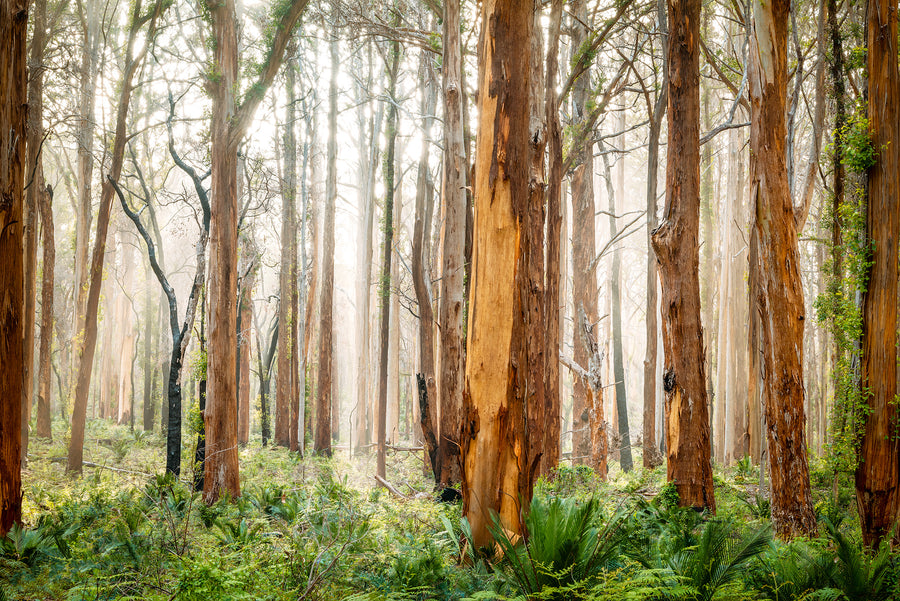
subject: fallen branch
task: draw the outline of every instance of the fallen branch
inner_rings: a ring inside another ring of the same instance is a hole
[[[390,492],[397,497],[404,500],[408,500],[408,497],[402,493],[396,488],[379,475],[375,475],[374,477],[377,482],[386,488]]]

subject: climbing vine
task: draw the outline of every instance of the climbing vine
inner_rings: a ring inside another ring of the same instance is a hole
[[[835,143],[840,145],[841,161],[847,171],[848,190],[836,213],[830,208],[825,217],[829,229],[837,219],[843,234],[839,249],[832,248],[825,269],[830,276],[827,290],[814,301],[818,321],[826,327],[832,336],[836,355],[833,374],[834,392],[830,421],[828,450],[826,460],[833,472],[853,472],[857,464],[857,453],[869,411],[867,390],[862,387],[860,377],[860,341],[862,334],[862,298],[867,288],[869,274],[872,264],[872,247],[866,236],[866,214],[865,173],[877,161],[877,150],[871,142],[864,106],[858,106],[837,134]],[[840,257],[840,273],[835,266],[836,257]]]

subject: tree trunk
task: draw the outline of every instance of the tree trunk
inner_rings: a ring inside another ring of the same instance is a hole
[[[337,153],[337,82],[339,66],[338,45],[336,38],[330,41],[331,65],[331,74],[329,91],[328,135],[327,158],[326,197],[323,230],[322,283],[320,301],[320,336],[318,362],[315,453],[331,457],[332,451],[331,447],[333,430],[332,416],[333,340],[333,316],[335,229],[335,208],[337,197],[336,165]]]
[[[424,91],[422,100],[423,110],[422,128],[424,139],[418,165],[414,226],[411,255],[413,283],[418,309],[418,358],[417,389],[422,388],[418,394],[421,425],[425,450],[430,460],[436,459],[437,455],[435,428],[431,412],[437,398],[437,389],[435,375],[434,340],[434,317],[431,294],[431,278],[428,266],[428,248],[426,243],[430,229],[430,212],[426,207],[433,204],[433,187],[429,171],[430,135],[433,125],[437,99],[437,90],[428,68],[429,55],[423,51],[420,64],[421,77],[420,84]],[[439,475],[438,467],[432,460],[431,468],[437,482]]]
[[[544,444],[539,472],[546,477],[559,466],[561,450],[561,407],[559,355],[561,344],[561,312],[566,299],[561,293],[561,265],[565,254],[561,252],[561,231],[563,226],[562,181],[562,141],[557,98],[559,41],[563,4],[563,0],[552,0],[549,19],[549,37],[546,64],[546,78],[543,91],[545,104],[543,117],[546,123],[546,136],[549,153],[549,176],[547,196],[547,218],[545,301],[546,348],[545,385]]]
[[[460,0],[444,0],[442,79],[443,101],[443,161],[441,194],[442,220],[440,243],[440,292],[439,322],[440,340],[438,363],[439,374],[438,395],[440,421],[438,447],[439,472],[436,476],[441,487],[461,482],[462,470],[460,448],[463,423],[463,393],[465,378],[465,277],[467,266],[465,254],[467,201],[466,187],[468,166],[464,136],[464,89],[462,85],[460,25]]]
[[[235,0],[227,0],[209,8],[214,44],[213,68],[217,76],[207,81],[212,103],[211,136],[212,223],[210,245],[208,394],[205,414],[206,454],[203,496],[205,502],[212,505],[225,491],[233,498],[240,496],[238,465],[237,432],[236,327],[237,315],[237,241],[238,211],[237,176],[238,148],[258,106],[278,72],[295,25],[306,4],[306,0],[295,0],[278,12],[278,22],[269,24],[274,32],[270,47],[258,76],[240,104],[236,104],[235,91],[239,86],[239,65]]]
[[[376,439],[377,445],[376,474],[382,478],[386,477],[387,406],[388,392],[389,331],[391,307],[391,283],[394,225],[393,217],[395,161],[395,154],[398,123],[398,114],[395,99],[400,57],[400,49],[399,42],[393,40],[389,45],[389,49],[386,61],[388,83],[387,96],[389,104],[386,128],[387,147],[384,165],[385,196],[383,220],[383,261],[378,294],[380,303],[380,332],[379,336],[380,352],[378,380],[378,395],[376,413]],[[395,9],[392,21],[395,25],[399,25],[399,14]]]
[[[872,262],[863,303],[862,366],[862,389],[868,391],[869,410],[859,450],[859,464],[856,471],[857,503],[864,543],[875,548],[889,534],[896,520],[900,490],[900,451],[898,437],[896,396],[897,384],[898,238],[900,234],[900,145],[900,121],[900,75],[898,71],[897,6],[885,0],[869,0],[866,13],[867,33],[868,110],[867,114],[872,146],[878,151],[877,163],[868,170],[866,225],[866,238],[872,250]]]
[[[38,366],[38,383],[36,433],[38,437],[48,439],[52,438],[50,405],[51,399],[51,365],[54,289],[55,245],[52,209],[52,189],[45,186],[40,146],[44,138],[43,117],[43,79],[44,71],[42,63],[47,42],[47,8],[45,0],[36,0],[34,4],[34,16],[28,100],[28,131],[29,139],[26,145],[29,157],[27,163],[33,171],[26,193],[26,205],[32,205],[32,211],[39,211],[42,231],[43,255],[41,297],[41,330]],[[23,440],[23,459],[27,451],[27,441]],[[26,354],[30,348],[26,342]],[[26,306],[26,319],[29,312]],[[32,380],[28,377],[26,385]]]
[[[371,433],[368,425],[371,420],[371,384],[370,321],[371,278],[373,253],[375,165],[377,161],[379,136],[383,114],[383,103],[379,103],[369,118],[368,134],[366,124],[366,104],[363,99],[373,81],[371,49],[369,47],[367,84],[366,89],[357,88],[357,96],[359,127],[359,206],[356,297],[356,344],[358,352],[356,406],[356,455],[364,453],[370,441]]]
[[[104,257],[114,191],[113,182],[118,180],[121,172],[127,135],[126,129],[129,106],[134,84],[133,79],[143,61],[149,44],[145,44],[136,57],[133,51],[138,32],[143,24],[141,20],[141,5],[138,1],[134,6],[126,51],[125,68],[122,79],[117,111],[116,126],[111,158],[111,165],[107,180],[103,185],[94,246],[93,250],[85,315],[84,336],[79,351],[79,365],[72,416],[71,431],[67,465],[67,471],[81,473],[82,467],[84,432],[88,397],[94,356],[96,348],[98,311],[103,273]],[[157,18],[168,5],[158,0],[154,6],[147,36],[151,41],[155,33]]]
[[[786,155],[787,21],[790,5],[788,0],[764,3],[754,0],[752,6],[754,20],[750,46],[751,166],[752,237],[756,239],[755,259],[750,264],[752,289],[756,294],[752,301],[758,314],[763,375],[762,396],[765,413],[772,496],[772,518],[778,535],[787,539],[799,534],[815,535],[816,523],[811,500],[806,450],[802,348],[803,344],[804,308],[794,215],[787,172]]]
[[[0,268],[0,356],[0,436],[0,537],[21,520],[22,491],[21,482],[22,405],[24,392],[24,381],[27,370],[23,345],[24,307],[24,228],[22,223],[24,211],[24,189],[27,166],[26,157],[26,121],[27,107],[26,40],[28,21],[27,3],[23,0],[0,0],[0,128]]]
[[[578,157],[572,180],[572,197],[573,223],[572,241],[573,271],[573,299],[575,316],[584,311],[589,324],[597,323],[597,281],[595,257],[595,209],[593,185],[594,162],[593,155],[593,136],[586,136],[580,147],[575,151]],[[573,448],[572,455],[573,463],[588,463],[592,454],[591,450],[590,393],[587,383],[577,377],[574,382],[573,407]],[[590,71],[586,70],[573,87],[573,119],[584,126],[589,121]],[[587,8],[584,0],[578,0],[573,6],[576,19],[573,25],[573,47],[580,49],[585,43],[588,35],[587,22]],[[574,339],[574,361],[580,365],[587,365],[591,355],[582,336],[576,335]],[[595,419],[605,420],[602,412]]]
[[[642,435],[643,443],[642,464],[644,468],[651,469],[661,464],[662,460],[657,446],[656,425],[658,346],[658,278],[657,259],[652,243],[652,234],[658,223],[658,205],[657,201],[659,152],[659,146],[662,123],[666,113],[668,95],[667,68],[666,58],[667,52],[667,25],[665,0],[657,0],[657,12],[658,28],[662,31],[663,75],[662,88],[652,109],[648,138],[647,185],[646,207],[647,215],[647,267],[646,290],[646,348],[643,366],[643,420]]]
[[[292,361],[291,346],[296,320],[292,314],[290,298],[291,291],[297,287],[291,277],[293,238],[295,214],[296,160],[296,141],[294,132],[295,78],[293,65],[289,62],[286,68],[286,84],[288,96],[287,111],[283,141],[284,163],[284,179],[282,187],[281,256],[279,284],[279,307],[278,311],[279,329],[277,367],[276,375],[275,430],[274,440],[275,444],[286,447],[291,447],[291,406],[292,396],[291,365]],[[329,175],[333,157],[329,153]]]
[[[621,313],[621,254],[617,244],[612,249],[613,255],[610,276],[610,293],[612,328],[613,373],[617,419],[616,425],[619,438],[619,459],[622,470],[628,473],[633,467],[628,415],[627,393],[625,383]],[[619,155],[615,178],[616,182],[614,191],[608,160],[608,154],[604,154],[603,158],[606,169],[608,188],[608,204],[610,239],[614,240],[618,234],[616,219],[617,211],[617,199],[624,199],[624,154]],[[624,106],[617,116],[617,126],[620,132],[625,130]],[[624,153],[624,136],[620,136],[621,149]]]
[[[665,367],[663,382],[666,418],[667,479],[675,482],[681,505],[716,511],[710,457],[710,429],[707,398],[699,284],[700,149],[699,144],[700,101],[699,94],[699,33],[701,2],[697,0],[668,0],[668,21],[670,25],[667,53],[669,127],[667,153],[666,204],[663,222],[653,233],[652,242],[659,264],[662,293],[661,311]]]
[[[399,290],[400,284],[400,272],[399,267],[400,261],[399,244],[394,250],[395,256],[392,262],[391,280],[393,284],[391,291],[391,317],[389,325],[389,347],[387,397],[387,420],[386,431],[388,444],[397,445],[399,441],[400,411],[400,351],[402,322],[400,316]],[[401,216],[402,210],[402,180],[403,172],[401,168],[402,158],[404,154],[404,146],[399,138],[395,149],[394,172],[394,195],[392,216],[393,220],[393,232],[401,232],[402,222]]]
[[[253,301],[252,294],[255,286],[258,268],[256,261],[256,248],[252,238],[245,236],[241,246],[243,258],[242,277],[239,288],[239,311],[238,318],[240,325],[238,336],[238,392],[239,396],[238,421],[238,443],[245,446],[249,442],[251,409],[250,404],[250,360],[251,350]]]
[[[94,143],[96,83],[99,70],[96,65],[99,56],[101,35],[99,31],[101,12],[92,0],[78,4],[83,41],[80,68],[80,86],[78,142],[78,206],[76,212],[76,233],[74,267],[74,310],[73,335],[75,340],[83,339],[86,297],[89,284],[88,277],[88,255],[92,217],[92,177],[94,160],[93,151]],[[78,369],[78,352],[72,354],[74,371]]]
[[[490,511],[497,511],[502,527],[513,533],[522,533],[521,510],[529,505],[541,453],[532,454],[543,433],[530,427],[542,418],[544,409],[544,334],[542,312],[543,205],[531,206],[529,165],[532,154],[529,97],[534,16],[532,3],[513,0],[486,0],[481,7],[483,34],[479,44],[478,129],[476,157],[474,235],[464,403],[464,432],[462,437],[464,513],[470,522],[475,548],[490,543]]]

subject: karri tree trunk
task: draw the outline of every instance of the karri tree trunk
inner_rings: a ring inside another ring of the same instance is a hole
[[[23,225],[26,166],[26,40],[28,21],[28,3],[24,0],[0,0],[0,342],[0,422],[0,537],[21,520],[22,491],[21,486],[21,422],[26,368],[23,344],[24,308],[24,230]]]
[[[366,86],[357,85],[357,96],[359,128],[359,160],[358,200],[359,204],[358,239],[356,270],[357,274],[356,289],[356,342],[358,357],[356,384],[356,444],[355,451],[357,455],[364,453],[371,439],[371,432],[368,426],[371,421],[371,337],[370,318],[372,274],[374,218],[375,207],[374,198],[375,166],[377,162],[379,134],[384,111],[382,102],[367,115],[367,106],[364,100],[373,80],[371,50],[369,47]]]
[[[215,77],[208,78],[207,85],[212,101],[211,136],[212,223],[210,240],[208,389],[206,410],[204,414],[206,451],[203,501],[212,504],[226,491],[233,499],[240,495],[237,440],[238,423],[237,414],[236,341],[237,303],[238,149],[256,110],[279,70],[288,42],[308,0],[295,0],[278,12],[278,22],[269,24],[275,33],[258,76],[241,101],[235,97],[239,86],[239,64],[236,9],[234,0],[208,4],[214,47],[212,66]]]
[[[701,2],[697,0],[668,0],[669,32],[667,54],[668,117],[669,121],[667,154],[666,203],[663,222],[652,235],[653,248],[658,258],[662,293],[660,310],[662,323],[664,358],[663,386],[665,397],[666,427],[667,478],[676,485],[681,505],[716,511],[710,457],[710,428],[707,399],[699,283],[700,154],[699,134],[700,108],[699,86],[700,18]]]
[[[377,455],[376,460],[376,474],[382,478],[386,478],[387,409],[388,393],[389,328],[391,319],[391,282],[394,228],[393,209],[395,186],[395,157],[398,122],[398,115],[395,97],[400,58],[400,46],[398,41],[391,41],[386,61],[386,75],[388,79],[387,95],[389,104],[386,127],[387,148],[384,163],[385,199],[384,203],[382,263],[378,295],[380,310],[378,387],[377,406],[375,410]],[[400,13],[394,10],[393,23],[399,26]]]
[[[437,437],[432,419],[437,407],[437,388],[435,374],[434,339],[434,316],[431,291],[431,277],[428,265],[430,255],[428,244],[434,200],[434,191],[428,164],[430,145],[428,141],[433,125],[437,99],[437,90],[428,68],[429,55],[423,51],[420,66],[421,75],[420,84],[424,91],[422,102],[423,112],[422,129],[425,140],[419,158],[416,191],[416,201],[411,256],[413,283],[418,309],[418,380],[424,384],[424,394],[420,391],[418,395],[420,411],[427,417],[420,419],[423,435],[423,442],[436,482],[440,476],[437,463]],[[422,403],[427,403],[427,407],[422,407]]]
[[[33,212],[39,213],[42,233],[43,256],[41,298],[41,332],[38,359],[36,436],[47,439],[51,438],[51,417],[50,413],[52,332],[53,322],[55,247],[52,211],[52,189],[45,186],[41,151],[40,147],[44,136],[43,119],[43,85],[44,69],[42,63],[48,38],[46,0],[35,0],[34,5],[34,17],[30,56],[28,100],[28,139],[27,143],[28,161],[33,173],[26,189],[26,205],[30,205]],[[34,309],[25,307],[26,315],[34,315]],[[27,449],[27,442],[23,440],[23,460]],[[23,435],[27,430],[27,424],[23,424]],[[30,411],[26,411],[26,421],[30,416]],[[26,340],[26,354],[30,347]],[[32,379],[27,377],[26,387]]]
[[[530,206],[531,111],[529,102],[534,3],[517,0],[487,0],[481,4],[482,39],[479,44],[478,129],[475,172],[475,202],[472,276],[468,326],[462,447],[464,512],[472,527],[473,543],[477,548],[492,541],[488,528],[492,512],[497,512],[501,525],[511,532],[522,533],[521,510],[529,505],[540,455],[532,455],[536,436],[540,440],[542,432],[529,427],[543,413],[544,343],[542,292],[542,256],[543,206]]]
[[[629,472],[633,467],[627,406],[627,394],[625,382],[622,323],[621,276],[621,253],[617,244],[612,249],[613,255],[610,274],[610,296],[612,327],[613,382],[615,391],[616,414],[617,420],[616,426],[619,437],[619,460],[622,471]],[[616,220],[618,199],[624,200],[624,136],[618,136],[622,153],[618,158],[615,176],[611,177],[607,154],[602,155],[607,175],[608,204],[610,239],[615,239],[619,234]],[[623,106],[616,117],[618,131],[625,131],[625,115]],[[615,190],[612,184],[615,179]]]
[[[778,535],[785,538],[817,532],[816,521],[811,499],[805,433],[803,370],[803,334],[805,319],[797,236],[786,162],[786,130],[785,113],[788,76],[787,65],[787,45],[789,0],[752,1],[753,23],[749,58],[751,111],[751,234],[756,243],[750,267],[751,290],[756,292],[750,303],[759,320],[760,347],[762,351],[762,396],[767,428],[766,434],[771,480],[773,522]]]
[[[573,281],[573,299],[575,316],[583,311],[589,324],[594,324],[598,321],[596,264],[594,260],[595,252],[595,207],[593,183],[594,162],[593,151],[593,135],[581,136],[582,142],[574,152],[578,155],[571,185],[572,192],[571,197],[573,216],[572,247]],[[572,425],[573,433],[572,459],[574,463],[589,463],[592,454],[590,413],[592,408],[590,387],[584,379],[577,377],[574,381]],[[589,68],[573,85],[573,117],[583,128],[589,123],[590,73]],[[578,0],[572,7],[577,18],[573,26],[573,46],[581,50],[587,39],[587,8],[584,0]],[[574,361],[581,366],[587,366],[590,357],[588,341],[577,335],[574,338]],[[606,421],[601,410],[595,419]],[[606,474],[600,473],[601,478],[605,478]]]
[[[255,245],[249,237],[245,237],[242,242],[241,248],[244,266],[241,270],[243,274],[239,288],[239,318],[238,381],[239,394],[238,427],[238,444],[246,445],[249,441],[250,431],[251,402],[250,395],[250,366],[252,333],[253,327],[252,294],[255,286],[258,269]]]
[[[278,317],[279,329],[276,383],[275,416],[275,428],[274,443],[280,446],[291,447],[291,401],[292,393],[291,364],[292,360],[291,345],[296,322],[295,316],[291,312],[291,291],[297,287],[291,276],[294,223],[295,219],[296,157],[296,146],[294,116],[294,89],[295,79],[293,67],[289,62],[286,66],[286,85],[288,92],[287,112],[283,140],[284,179],[282,188],[281,243],[281,258],[279,278],[279,302]]]
[[[337,177],[336,173],[337,151],[337,82],[339,69],[338,42],[334,37],[330,42],[331,72],[329,88],[328,134],[327,151],[326,196],[323,229],[322,277],[319,314],[320,334],[318,364],[315,443],[314,449],[317,454],[328,456],[332,455],[333,414],[333,388],[332,384],[334,361],[333,337],[335,224],[335,213],[337,198]]]
[[[877,546],[895,524],[900,501],[900,463],[896,401],[897,383],[898,239],[900,235],[900,103],[900,75],[898,71],[897,6],[885,0],[869,0],[866,13],[867,31],[868,111],[867,115],[874,148],[878,150],[877,162],[868,170],[866,236],[872,248],[872,265],[863,302],[862,387],[868,391],[869,410],[859,451],[859,464],[856,471],[857,503],[864,543],[868,546]]]
[[[111,163],[107,178],[102,187],[101,199],[91,265],[84,322],[84,336],[78,351],[78,370],[72,415],[70,440],[67,462],[67,471],[81,474],[82,468],[84,432],[90,383],[97,338],[98,312],[103,274],[104,256],[114,193],[113,182],[118,180],[121,173],[127,134],[128,113],[135,78],[155,34],[157,21],[161,13],[168,5],[158,0],[150,9],[147,15],[142,14],[140,1],[134,5],[126,50],[125,68],[123,73],[118,103],[115,132],[111,155]],[[139,32],[149,19],[147,38],[139,52],[135,56],[134,49]]]
[[[666,113],[668,96],[667,71],[666,57],[667,53],[668,27],[665,0],[657,0],[657,13],[658,27],[662,33],[663,73],[662,88],[649,115],[646,212],[647,210],[647,266],[646,289],[646,347],[643,365],[643,422],[642,433],[643,445],[642,464],[644,468],[652,469],[662,462],[657,443],[656,418],[657,391],[658,341],[658,268],[657,259],[652,243],[652,235],[658,224],[658,204],[657,200],[658,180],[659,152],[662,123]]]
[[[557,99],[559,40],[564,0],[552,0],[549,18],[549,38],[546,62],[546,77],[544,87],[546,138],[549,154],[549,175],[547,195],[546,240],[547,255],[545,290],[545,311],[546,341],[544,443],[540,468],[542,476],[547,476],[558,466],[561,453],[561,404],[559,355],[561,346],[561,321],[560,316],[564,304],[560,271],[565,253],[561,249],[561,233],[563,228],[562,179],[562,138]]]
[[[76,347],[83,336],[85,309],[88,287],[88,256],[92,215],[92,183],[94,158],[95,98],[99,70],[98,66],[101,38],[100,31],[100,20],[101,12],[93,0],[78,4],[78,15],[82,32],[83,45],[81,50],[78,143],[78,201],[76,215],[74,294],[74,312],[73,331]],[[78,353],[72,353],[74,371],[78,369]]]
[[[443,122],[442,217],[440,244],[440,286],[439,329],[440,335],[439,358],[439,387],[440,421],[438,447],[439,473],[435,476],[443,487],[461,482],[462,473],[460,447],[463,422],[462,408],[465,373],[465,333],[463,325],[465,316],[466,230],[467,196],[466,190],[468,165],[464,140],[463,117],[464,93],[461,76],[460,0],[444,0],[442,81],[444,113]]]

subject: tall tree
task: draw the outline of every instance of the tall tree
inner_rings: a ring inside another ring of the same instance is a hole
[[[174,114],[174,103],[170,97],[170,113],[167,123],[169,152],[176,164],[191,180],[201,205],[202,223],[198,241],[195,247],[196,262],[194,275],[185,309],[183,322],[179,326],[177,297],[173,288],[164,272],[157,255],[157,245],[141,220],[139,213],[131,208],[117,182],[110,180],[118,196],[125,214],[132,222],[146,245],[151,268],[162,289],[167,301],[172,347],[166,388],[167,392],[168,419],[166,431],[167,448],[166,457],[166,471],[180,475],[182,438],[181,434],[182,420],[182,373],[184,360],[193,327],[197,307],[206,277],[206,250],[210,229],[210,207],[208,195],[201,176],[181,158],[175,149],[172,122]],[[148,190],[144,187],[147,205],[151,202]]]
[[[356,454],[362,453],[370,442],[371,432],[369,425],[372,420],[371,388],[370,318],[375,200],[374,189],[381,123],[384,112],[384,104],[380,101],[374,110],[368,112],[364,96],[372,86],[373,76],[371,49],[370,44],[367,51],[365,88],[361,83],[357,85],[357,106],[359,126],[358,157],[359,171],[359,206],[356,297],[356,342],[358,354],[357,374],[356,439]]]
[[[657,25],[662,34],[661,47],[663,57],[662,82],[655,101],[651,102],[651,97],[642,80],[642,88],[646,101],[649,121],[648,144],[646,209],[647,215],[646,347],[643,369],[643,423],[642,432],[643,446],[642,463],[644,468],[653,468],[662,462],[657,448],[656,425],[658,346],[658,273],[657,258],[653,249],[652,234],[658,224],[658,204],[657,199],[660,138],[663,120],[666,114],[668,95],[667,77],[668,73],[666,62],[667,56],[668,30],[666,0],[657,0]]]
[[[667,0],[669,30],[667,56],[668,117],[669,121],[667,154],[666,203],[663,221],[651,238],[658,261],[662,292],[661,305],[665,366],[663,385],[665,395],[667,471],[668,481],[674,481],[681,505],[715,510],[710,451],[710,427],[707,400],[699,283],[700,147],[699,141],[700,109],[699,84],[700,0]]]
[[[786,164],[786,147],[787,41],[790,0],[752,1],[753,22],[750,47],[751,149],[751,196],[752,208],[750,280],[752,310],[758,314],[763,371],[762,394],[765,413],[772,496],[772,516],[777,534],[786,538],[799,534],[816,533],[816,521],[812,506],[806,449],[802,350],[805,317],[796,227]]]
[[[895,524],[900,501],[900,441],[898,437],[897,412],[898,240],[900,236],[900,92],[900,75],[898,71],[897,6],[888,0],[868,0],[866,13],[868,93],[867,114],[872,146],[879,151],[876,162],[867,172],[866,238],[873,249],[872,264],[863,303],[863,323],[861,385],[867,391],[869,411],[859,450],[859,463],[856,473],[857,502],[864,542],[869,546],[877,546]]]
[[[560,370],[559,365],[561,322],[560,315],[565,295],[561,293],[561,264],[566,253],[562,250],[561,233],[563,228],[562,179],[562,138],[556,90],[558,83],[559,41],[564,0],[552,0],[549,17],[549,33],[543,94],[545,103],[546,141],[548,148],[549,178],[547,184],[547,238],[546,242],[547,254],[545,286],[546,361],[545,386],[546,399],[544,445],[541,461],[541,473],[546,476],[559,464],[561,442],[560,438],[561,420]]]
[[[45,187],[41,148],[44,136],[43,117],[44,71],[43,59],[49,36],[46,0],[35,0],[34,5],[34,19],[29,61],[28,102],[28,139],[26,144],[31,175],[26,183],[26,205],[31,212],[39,213],[42,230],[43,256],[41,296],[41,327],[40,348],[38,356],[38,381],[36,435],[43,438],[51,438],[50,399],[50,372],[53,314],[55,251],[52,209],[52,189]],[[30,418],[30,399],[26,397],[23,435],[27,436],[27,422]],[[34,308],[26,306],[26,319],[35,313]],[[27,438],[23,442],[23,460],[27,450]],[[25,340],[26,354],[34,347]],[[26,284],[26,304],[28,301],[29,284]],[[25,358],[28,365],[34,365],[33,359]],[[30,386],[31,378],[26,376],[26,387]],[[37,222],[35,218],[30,226],[36,229]],[[26,262],[30,261],[26,247]],[[32,292],[31,297],[37,296]]]
[[[339,71],[338,39],[334,36],[330,42],[331,72],[329,88],[328,135],[327,150],[326,195],[323,232],[322,279],[320,301],[320,336],[318,366],[315,443],[314,449],[317,454],[331,456],[332,450],[333,369],[334,365],[333,332],[334,286],[335,216],[337,197],[337,83]]]
[[[573,304],[576,315],[583,311],[590,326],[598,321],[596,264],[593,260],[595,253],[595,205],[593,183],[594,165],[593,136],[580,136],[581,143],[573,153],[577,162],[571,181],[572,225]],[[587,381],[577,377],[574,382],[572,417],[573,441],[573,461],[577,463],[588,463],[591,456],[590,412],[592,407],[591,391]],[[589,127],[591,85],[590,80],[591,72],[588,67],[574,83],[572,97],[574,118],[581,128]],[[576,18],[573,24],[573,46],[580,52],[586,52],[588,45],[588,14],[585,0],[576,0],[572,6]],[[590,340],[577,334],[574,338],[574,361],[581,366],[587,365],[591,355],[589,350]]]
[[[421,419],[425,449],[429,458],[436,458],[437,449],[432,447],[437,444],[431,412],[435,412],[437,399],[434,350],[434,316],[431,294],[431,279],[428,264],[429,251],[428,244],[433,208],[434,188],[429,169],[430,133],[432,129],[437,100],[437,91],[431,72],[429,55],[423,50],[420,65],[423,115],[422,128],[425,139],[419,159],[416,189],[416,201],[411,255],[413,282],[418,308],[418,374],[425,387],[425,396],[419,395],[420,402],[428,403],[428,418]],[[440,477],[439,466],[432,463],[431,468],[438,482]]]
[[[283,143],[284,159],[284,173],[282,186],[281,259],[279,275],[279,301],[278,309],[279,331],[276,382],[275,417],[275,444],[289,448],[291,437],[290,407],[292,386],[290,368],[292,358],[291,351],[292,334],[297,322],[291,311],[291,291],[297,287],[291,277],[296,187],[296,146],[294,118],[294,94],[295,72],[290,60],[286,66],[286,85],[288,94],[287,117],[284,127]]]
[[[212,100],[211,138],[212,176],[209,299],[209,358],[208,363],[209,387],[205,415],[206,453],[203,501],[213,504],[224,491],[233,498],[240,495],[237,443],[237,389],[236,370],[237,274],[238,178],[237,173],[238,149],[258,107],[279,69],[287,46],[307,0],[294,0],[277,12],[277,22],[270,24],[274,34],[257,78],[240,101],[236,98],[239,88],[239,61],[236,8],[234,0],[207,3],[212,25],[213,53],[212,68],[206,80]]]
[[[28,21],[28,2],[24,0],[0,0],[0,342],[0,412],[0,535],[4,535],[13,525],[21,520],[22,491],[21,486],[21,422],[26,368],[23,344],[24,306],[24,242],[23,213],[26,166],[26,115],[27,111],[26,40]]]
[[[400,43],[396,40],[391,40],[388,45],[386,64],[388,112],[386,126],[387,145],[383,171],[384,175],[385,195],[383,220],[382,265],[378,295],[380,307],[378,390],[376,413],[376,441],[377,445],[376,474],[382,478],[386,478],[387,414],[388,387],[389,331],[391,308],[391,282],[394,228],[393,210],[395,187],[395,169],[398,116],[396,100],[396,89],[400,60]],[[393,15],[391,21],[395,27],[400,25],[400,13],[395,5],[392,10]]]
[[[460,26],[460,0],[445,0],[443,4],[443,56],[442,60],[443,118],[443,161],[441,194],[442,218],[440,245],[441,274],[439,288],[440,305],[439,310],[440,338],[438,391],[440,408],[440,422],[438,448],[438,458],[440,473],[435,475],[443,487],[461,481],[460,435],[462,431],[463,417],[462,409],[465,374],[465,333],[463,325],[465,314],[465,258],[467,201],[466,185],[467,160],[463,125],[464,91],[462,86]]]
[[[76,3],[83,42],[81,50],[80,67],[79,118],[77,137],[78,143],[78,200],[76,219],[74,315],[73,332],[77,338],[83,335],[86,299],[89,285],[88,255],[92,217],[92,183],[94,160],[95,99],[99,70],[98,66],[102,36],[100,35],[101,11],[93,0]],[[72,354],[77,371],[78,352]]]
[[[127,135],[128,116],[131,97],[134,87],[134,79],[155,36],[159,16],[169,5],[161,0],[157,0],[145,14],[140,0],[134,3],[126,48],[124,68],[118,101],[115,132],[107,181],[103,184],[92,258],[84,319],[84,335],[78,350],[78,371],[72,415],[70,439],[67,462],[67,471],[81,474],[82,468],[84,433],[89,390],[97,337],[98,312],[103,275],[103,266],[114,191],[113,183],[118,180],[121,174]],[[135,47],[140,31],[147,24],[147,39],[135,55]]]
[[[466,427],[462,436],[464,512],[472,526],[473,546],[483,546],[491,540],[488,528],[494,510],[505,530],[522,532],[521,509],[529,504],[540,455],[532,456],[532,445],[541,432],[529,427],[537,414],[543,415],[543,387],[544,369],[541,291],[543,272],[537,274],[538,256],[543,254],[543,201],[539,207],[530,206],[530,88],[534,3],[521,0],[487,0],[481,4],[482,39],[479,44],[478,128],[475,173],[475,204],[472,276],[468,327],[464,411]]]

